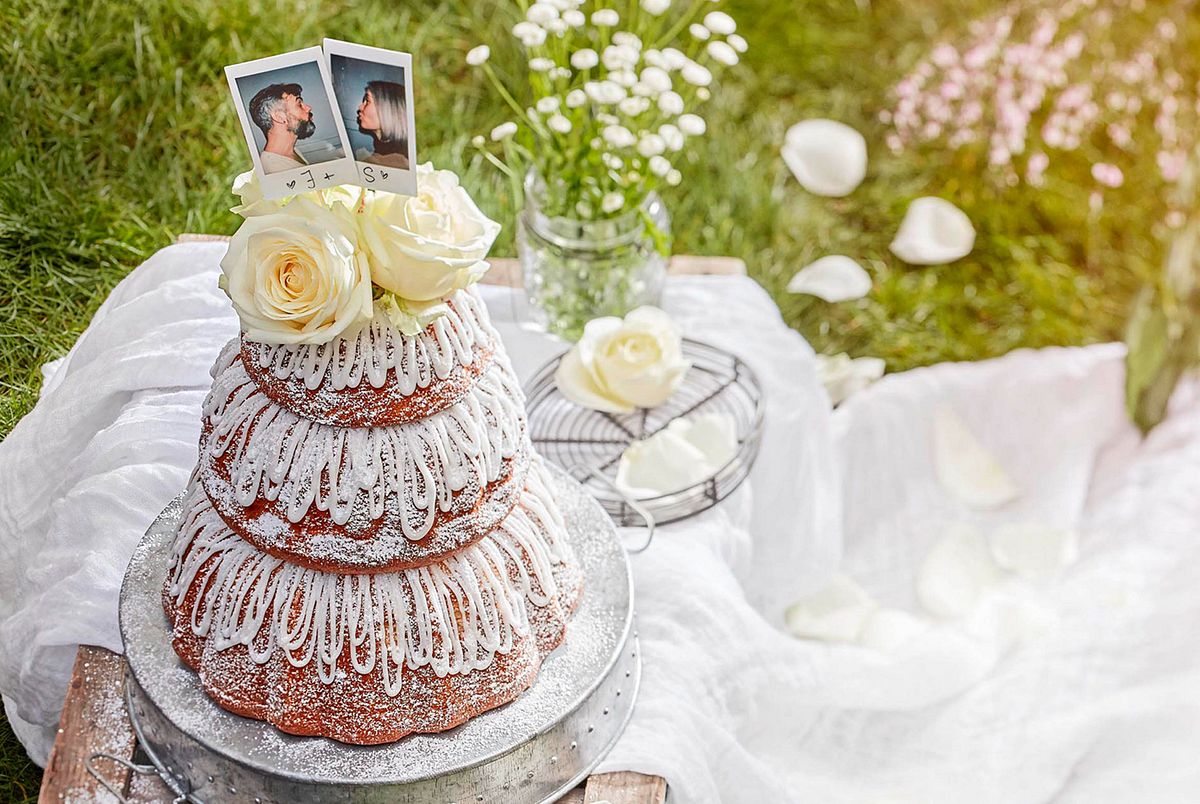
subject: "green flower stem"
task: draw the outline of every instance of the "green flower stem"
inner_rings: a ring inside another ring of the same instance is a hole
[[[699,18],[699,12],[704,6],[709,4],[708,0],[695,0],[687,12],[679,16],[676,22],[666,33],[655,40],[653,47],[661,48],[673,40],[693,22]]]

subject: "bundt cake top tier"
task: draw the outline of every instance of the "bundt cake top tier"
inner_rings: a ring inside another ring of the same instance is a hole
[[[466,546],[496,527],[517,502],[529,459],[522,394],[506,358],[499,354],[458,402],[426,418],[388,426],[349,428],[313,422],[270,399],[245,371],[245,357],[232,340],[214,368],[215,381],[204,406],[198,474],[216,509],[236,533],[265,551],[312,568],[354,571],[383,571],[421,564]]]
[[[466,394],[475,378],[485,372],[500,342],[478,293],[473,287],[455,292],[446,303],[445,312],[415,335],[402,335],[380,309],[359,331],[319,344],[268,344],[242,337],[240,347],[246,371],[266,396],[288,409],[316,422],[352,427],[388,425],[423,418],[452,405]]]

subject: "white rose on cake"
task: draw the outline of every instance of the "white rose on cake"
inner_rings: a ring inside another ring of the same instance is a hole
[[[230,297],[248,338],[267,343],[325,343],[368,322],[372,314],[372,285],[367,258],[358,246],[358,229],[349,207],[339,203],[330,207],[306,197],[296,197],[277,211],[249,216],[233,236],[221,266],[220,286]]]
[[[683,358],[680,331],[674,322],[662,309],[646,306],[630,312],[625,318],[603,317],[588,322],[578,343],[563,358],[554,378],[561,393],[572,402],[591,409],[614,413],[628,413],[637,408],[651,408],[664,403],[678,387],[691,364]]]
[[[370,261],[371,275],[375,284],[403,300],[418,303],[440,300],[478,280],[489,267],[484,259],[500,230],[500,225],[483,214],[460,184],[457,175],[447,170],[435,170],[429,162],[417,167],[417,195],[407,196],[384,193],[367,193],[364,202],[361,223],[363,245]]]

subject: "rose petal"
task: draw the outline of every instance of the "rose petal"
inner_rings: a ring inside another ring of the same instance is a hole
[[[722,413],[709,413],[694,416],[682,421],[678,420],[672,424],[687,424],[687,429],[683,432],[684,437],[704,455],[708,465],[715,471],[727,464],[736,454],[738,443],[736,422],[732,416]]]
[[[1002,572],[993,562],[986,543],[977,531],[963,529],[953,532],[942,539],[930,550],[918,571],[916,582],[916,595],[922,606],[933,615],[949,619],[956,619],[967,615],[973,610],[984,592],[1002,579]]]
[[[631,499],[645,499],[683,490],[707,478],[709,474],[705,455],[676,430],[668,427],[650,438],[635,442],[624,450],[619,461],[615,484],[620,492]]]
[[[830,255],[816,260],[796,273],[787,285],[787,291],[794,293],[803,293],[816,296],[830,302],[838,302],[861,298],[870,291],[872,284],[870,276],[854,259],[841,255]]]
[[[942,486],[963,502],[976,508],[995,508],[1016,499],[1018,492],[1016,485],[998,462],[979,442],[961,419],[949,408],[941,407],[935,412],[933,424],[933,441],[935,473]]]
[[[710,478],[733,458],[737,449],[736,421],[725,413],[711,413],[673,421],[657,433],[626,448],[620,459],[615,483],[621,492],[632,499],[644,499],[678,491]]]
[[[573,348],[563,356],[555,373],[555,382],[558,389],[566,399],[583,407],[609,413],[632,413],[632,406],[623,405],[605,395],[595,383],[593,377],[586,369],[577,350]]]
[[[998,565],[1030,579],[1041,580],[1051,578],[1078,559],[1078,533],[1071,529],[1051,527],[1034,523],[1014,523],[1000,526],[990,534],[989,542],[992,555]]]
[[[915,200],[910,204],[890,249],[898,258],[915,265],[934,265],[948,263],[966,256],[974,248],[975,230],[965,213],[949,201],[935,197],[923,197]]]
[[[863,646],[882,651],[891,651],[908,644],[932,627],[930,622],[902,610],[886,608],[880,608],[872,612],[864,624],[858,640]]]
[[[821,196],[838,197],[847,195],[859,185],[865,176],[867,164],[867,151],[865,139],[858,131],[840,122],[822,119],[812,119],[793,125],[788,131],[781,151],[784,161],[802,186],[811,193]]]
[[[833,356],[817,355],[816,374],[830,398],[831,404],[836,406],[852,395],[865,388],[884,374],[885,360],[873,357],[850,358],[845,352]]]
[[[786,610],[785,621],[788,631],[795,637],[833,642],[853,642],[858,639],[868,619],[878,608],[878,603],[853,579],[843,574],[837,574],[826,587],[811,597],[797,602]]]

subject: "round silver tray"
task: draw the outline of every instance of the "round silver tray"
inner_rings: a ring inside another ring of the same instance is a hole
[[[562,354],[548,362],[526,383],[527,411],[531,440],[539,454],[571,472],[600,503],[619,526],[645,525],[647,513],[656,525],[677,521],[707,510],[733,492],[747,477],[759,450],[763,428],[764,401],[761,386],[754,372],[738,356],[717,347],[690,339],[682,339],[682,353],[693,364],[679,387],[663,405],[626,414],[612,414],[584,408],[567,400],[556,387],[555,376]],[[679,491],[631,502],[618,491],[614,483],[621,454],[630,444],[659,432],[674,420],[704,413],[723,413],[733,417],[739,446],[730,461],[707,479]]]
[[[533,686],[513,702],[483,714],[448,732],[414,735],[383,746],[352,746],[328,739],[288,735],[263,722],[240,717],[218,707],[201,689],[194,673],[178,659],[172,647],[161,592],[169,561],[169,546],[181,512],[179,499],[162,511],[133,555],[120,593],[120,624],[129,670],[125,685],[131,719],[143,748],[170,786],[192,802],[385,802],[401,804],[432,802],[503,802],[511,804],[552,800],[584,779],[614,744],[631,715],[640,679],[640,660],[633,630],[632,583],[628,562],[610,518],[580,485],[555,468],[555,495],[568,525],[568,538],[584,571],[585,592],[561,646],[547,657]]]

